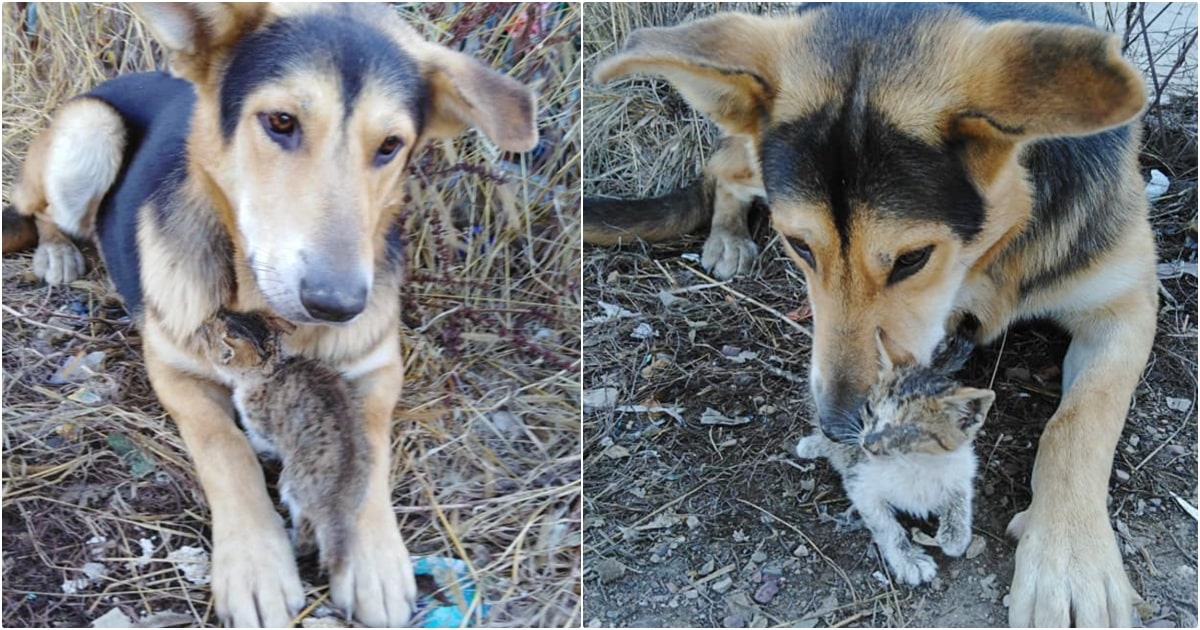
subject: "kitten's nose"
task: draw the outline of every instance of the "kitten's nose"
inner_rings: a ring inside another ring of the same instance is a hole
[[[865,450],[870,453],[876,455],[881,453],[883,444],[881,434],[877,433],[871,433],[864,436],[862,445]]]

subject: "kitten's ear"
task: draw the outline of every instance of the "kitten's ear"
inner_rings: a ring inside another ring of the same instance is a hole
[[[973,437],[982,425],[995,398],[995,391],[966,387],[961,387],[951,395],[942,399],[943,409],[954,418],[957,426],[966,433]]]
[[[223,365],[227,365],[235,358],[236,352],[235,348],[230,344],[226,336],[222,336],[219,340],[217,344],[220,350],[219,360]]]
[[[881,328],[877,328],[876,333],[876,345],[878,350],[880,365],[883,372],[890,372],[894,369],[896,365],[905,365],[914,361],[914,357],[906,351],[896,346]]]
[[[269,327],[280,333],[289,334],[295,331],[297,327],[295,324],[277,315],[264,313],[264,317]]]

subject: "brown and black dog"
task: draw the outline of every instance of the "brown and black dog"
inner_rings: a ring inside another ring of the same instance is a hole
[[[83,260],[70,238],[96,239],[112,279],[141,331],[148,376],[161,403],[179,426],[211,508],[214,551],[212,585],[217,613],[232,626],[284,626],[305,603],[295,560],[254,452],[236,423],[228,379],[188,339],[220,309],[266,310],[296,325],[283,341],[288,352],[320,360],[347,378],[362,401],[362,418],[371,454],[366,494],[355,520],[344,564],[330,576],[332,602],[369,626],[395,626],[407,623],[415,600],[414,576],[390,501],[391,422],[403,381],[399,342],[400,255],[394,226],[406,165],[427,143],[476,127],[504,150],[527,151],[536,144],[535,99],[530,89],[462,54],[425,41],[389,8],[373,5],[150,4],[133,7],[169,54],[172,72],[121,76],[65,103],[32,145],[4,218],[4,253],[37,240],[33,272],[51,284],[70,282],[82,272]]]
[[[704,263],[722,277],[742,271],[754,250],[746,231],[745,207],[754,196],[765,196],[788,256],[803,270],[815,316],[810,386],[823,431],[834,440],[851,438],[859,408],[877,373],[876,331],[882,330],[897,347],[925,363],[947,331],[972,321],[979,341],[992,341],[1015,321],[1049,317],[1073,336],[1063,370],[1063,397],[1040,440],[1032,478],[1033,502],[1009,524],[1019,542],[1011,591],[1010,622],[1014,625],[1129,625],[1138,596],[1126,575],[1105,505],[1114,450],[1156,331],[1155,248],[1136,158],[1145,89],[1137,71],[1121,57],[1116,39],[1094,28],[1070,6],[1012,5],[857,5],[833,3],[766,17],[728,13],[673,27],[640,29],[594,72],[601,83],[635,73],[661,76],[728,135],[701,185],[662,201],[585,203],[585,240],[603,244],[630,237],[664,237],[712,220]]]

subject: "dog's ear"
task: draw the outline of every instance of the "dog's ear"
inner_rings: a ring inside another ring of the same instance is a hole
[[[965,89],[969,109],[962,116],[958,126],[965,134],[1018,141],[1036,137],[1086,135],[1125,124],[1137,116],[1146,104],[1145,86],[1136,69],[1121,57],[1117,37],[1087,27],[1039,24],[1008,20],[986,27],[970,46]]]
[[[593,79],[602,83],[633,74],[659,75],[669,81],[692,106],[715,122],[728,133],[755,135],[760,122],[769,114],[778,85],[775,76],[775,57],[785,49],[777,44],[778,22],[769,18],[737,13],[723,13],[679,26],[643,28],[634,31],[622,50],[597,66]]]
[[[531,150],[538,142],[536,122],[536,99],[532,90],[514,79],[488,68],[470,56],[433,44],[422,45],[430,93],[430,110],[423,135],[429,139],[455,137],[469,127],[476,127],[503,150],[521,152]]]
[[[247,33],[257,28],[268,15],[269,7],[266,3],[131,3],[131,8],[146,24],[154,38],[168,52],[172,71],[196,83],[205,83],[214,61]]]

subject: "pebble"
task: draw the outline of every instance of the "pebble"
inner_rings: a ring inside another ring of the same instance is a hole
[[[745,618],[741,615],[736,613],[732,613],[724,617],[723,622],[723,626],[726,628],[742,628],[746,627]]]
[[[627,567],[619,561],[611,558],[606,558],[599,561],[595,566],[596,573],[602,583],[609,583],[619,579],[625,575]]]
[[[778,575],[767,572],[764,576],[764,582],[756,591],[753,596],[753,600],[759,604],[768,604],[778,594],[780,589],[779,584],[780,579]]]
[[[974,535],[965,553],[965,557],[968,559],[973,559],[979,556],[985,551],[987,546],[986,539],[978,535]]]
[[[729,591],[733,584],[733,582],[731,578],[727,576],[713,583],[711,587],[713,591],[719,594],[723,594]]]
[[[1136,434],[1130,434],[1128,441],[1130,445],[1136,448],[1140,442],[1140,436]]]
[[[809,548],[805,544],[800,544],[793,550],[792,555],[799,558],[803,558],[808,556],[810,552]]]
[[[704,576],[711,574],[715,569],[715,559],[710,559],[699,569],[698,574]]]
[[[755,551],[751,557],[751,561],[760,564],[768,559],[768,555],[761,551]]]
[[[697,589],[690,589],[683,592],[683,596],[688,599],[695,599],[699,598],[700,594]]]
[[[1129,480],[1131,476],[1130,473],[1121,469],[1115,469],[1114,473],[1118,480],[1124,482]]]

